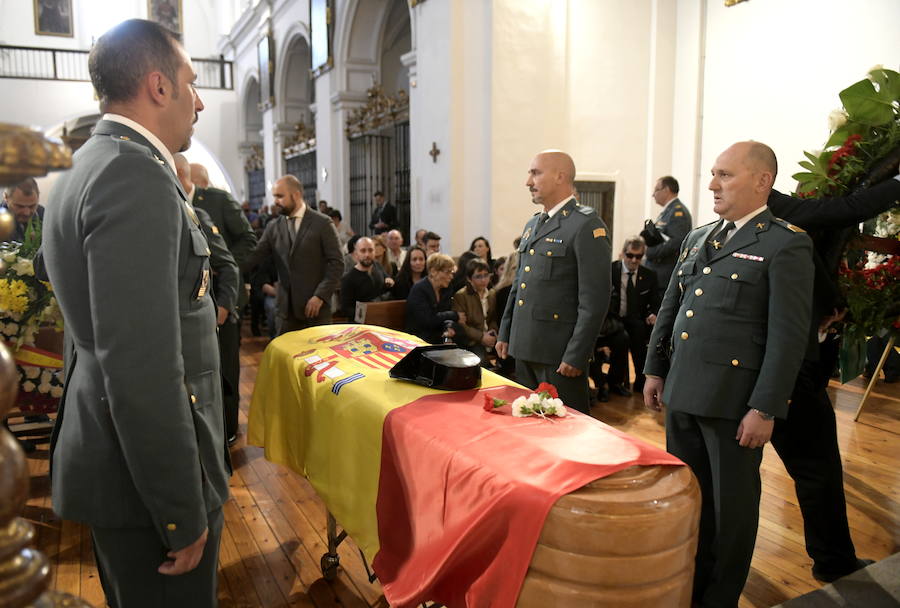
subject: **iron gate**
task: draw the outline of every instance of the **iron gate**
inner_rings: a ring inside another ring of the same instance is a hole
[[[372,234],[369,224],[373,207],[372,197],[376,191],[382,191],[388,201],[394,205],[397,211],[398,223],[405,242],[409,244],[410,224],[410,171],[409,148],[409,122],[402,122],[385,128],[376,133],[368,133],[350,139],[350,215],[351,227],[359,234]]]
[[[286,159],[286,171],[299,179],[303,187],[303,197],[306,203],[310,206],[317,209],[316,189],[317,180],[316,152],[314,148],[301,154]]]

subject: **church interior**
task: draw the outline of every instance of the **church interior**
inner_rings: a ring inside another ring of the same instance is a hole
[[[492,243],[494,259],[509,255],[536,209],[526,187],[530,159],[544,149],[564,150],[575,160],[578,201],[594,210],[608,229],[614,261],[626,240],[660,213],[652,195],[660,176],[675,175],[695,228],[718,219],[708,187],[711,168],[720,152],[736,141],[766,142],[778,157],[777,191],[795,193],[805,150],[819,155],[829,137],[829,114],[842,105],[838,93],[879,66],[900,72],[900,2],[893,0],[460,0],[0,0],[0,80],[6,92],[0,102],[3,123],[31,127],[78,150],[102,115],[87,72],[87,53],[103,33],[124,19],[154,17],[178,31],[198,75],[197,90],[203,103],[187,158],[208,168],[211,185],[226,191],[252,216],[273,211],[273,188],[284,175],[296,176],[307,204],[325,200],[357,234],[371,234],[370,220],[379,191],[395,208],[404,246],[413,242],[419,229],[439,233],[442,252],[457,257],[479,236]],[[324,500],[303,476],[269,459],[248,433],[254,391],[270,338],[241,326],[239,434],[230,449],[232,467],[219,559],[219,605],[223,607],[386,607],[390,605],[362,550],[351,537],[331,548],[333,521]],[[885,380],[832,378],[827,388],[836,416],[850,529],[858,557],[881,562],[895,557],[883,595],[855,595],[852,586],[825,591],[813,576],[793,481],[770,444],[763,449],[759,532],[740,608],[900,605],[900,384],[885,371]],[[51,505],[48,438],[40,437],[26,459],[30,488],[20,514],[35,530],[32,543],[49,561],[48,588],[78,596],[92,606],[106,606],[88,527],[56,516]],[[665,450],[664,415],[646,410],[641,394],[634,392],[592,404],[592,417]],[[52,207],[58,171],[38,178],[41,206]],[[323,554],[337,552],[341,566],[326,576]],[[40,19],[41,11],[56,11],[58,20]]]

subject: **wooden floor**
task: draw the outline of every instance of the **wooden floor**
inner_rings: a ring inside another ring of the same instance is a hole
[[[264,459],[261,449],[245,445],[243,436],[232,450],[235,473],[231,481],[231,499],[225,504],[225,520],[220,559],[220,604],[221,608],[290,606],[339,607],[387,606],[377,583],[369,584],[358,550],[349,540],[340,547],[341,567],[336,581],[328,583],[320,576],[319,561],[326,548],[325,508],[305,479]],[[864,388],[860,379],[842,387],[834,382],[830,393],[835,404],[844,466],[849,518],[858,555],[878,560],[900,550],[900,385],[879,383],[858,423],[852,419]],[[741,608],[771,606],[820,587],[810,574],[811,561],[805,553],[801,518],[791,481],[774,451],[767,445],[762,469],[763,487],[760,527],[751,572],[740,603]],[[81,525],[58,519],[50,508],[46,444],[28,458],[32,481],[31,497],[23,514],[37,529],[37,547],[51,559],[53,588],[78,595],[97,607],[105,606],[92,555],[90,535]],[[594,408],[595,417],[661,447],[665,439],[660,420],[647,412],[637,397],[617,397]],[[247,409],[265,339],[245,338],[242,349],[241,424],[245,430]]]

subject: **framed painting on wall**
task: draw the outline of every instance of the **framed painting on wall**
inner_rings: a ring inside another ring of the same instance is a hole
[[[258,42],[258,63],[259,73],[260,95],[259,110],[264,111],[273,107],[275,103],[274,94],[274,41],[272,35],[268,34]]]
[[[66,37],[73,37],[72,0],[34,0],[35,35],[48,35]]]
[[[332,0],[310,0],[311,53],[311,70],[314,78],[324,73],[333,67],[332,45],[334,24],[333,4]]]
[[[182,12],[182,4],[181,0],[148,0],[148,19],[154,21],[179,34],[183,33]]]

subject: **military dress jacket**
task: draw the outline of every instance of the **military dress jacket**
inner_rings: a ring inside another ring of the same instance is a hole
[[[518,251],[519,263],[516,278],[512,285],[500,327],[499,341],[508,342],[510,355],[524,361],[555,365],[563,362],[585,371],[610,302],[611,249],[606,226],[593,209],[578,205],[573,197],[555,215],[539,226],[541,214],[537,214],[526,223]]]
[[[248,258],[256,246],[258,239],[247,218],[237,201],[226,191],[216,188],[197,188],[193,197],[193,205],[197,208],[202,209],[208,214],[218,229],[234,259],[240,265]]]
[[[768,208],[745,224],[725,243],[708,255],[706,243],[721,229],[722,220],[697,229],[685,239],[677,269],[667,289],[650,340],[644,374],[665,378],[663,401],[668,408],[702,416],[741,419],[751,407],[784,419],[787,414],[788,402],[807,344],[814,271],[811,240],[802,230],[774,217]]]
[[[658,283],[661,289],[665,289],[676,264],[683,240],[691,230],[692,226],[691,214],[687,208],[677,197],[665,207],[656,220],[655,225],[658,231],[669,238],[662,243],[647,247],[645,263],[646,267],[656,272]]]
[[[268,222],[255,250],[242,266],[242,270],[250,270],[267,257],[273,258],[279,282],[276,297],[276,306],[280,317],[307,320],[305,312],[306,303],[314,294],[324,302],[316,319],[308,321],[329,322],[331,315],[331,296],[338,287],[344,272],[344,263],[336,231],[330,218],[307,206],[296,235],[292,231],[290,218],[282,215],[274,218]]]
[[[237,308],[238,295],[240,287],[240,273],[235,260],[227,246],[219,228],[213,221],[207,212],[199,208],[193,208],[196,214],[210,250],[209,261],[213,273],[212,292],[215,304],[229,311],[233,311]]]
[[[177,179],[160,154],[141,134],[119,123],[100,120],[91,138],[74,155],[72,169],[62,175],[54,187],[54,204],[47,209],[43,235],[44,261],[66,323],[67,340],[73,343],[74,353],[68,360],[67,381],[51,443],[52,503],[59,516],[106,528],[153,526],[166,546],[177,551],[195,541],[207,527],[207,513],[221,506],[228,496],[229,463],[223,423],[215,308],[210,295],[210,249]]]

